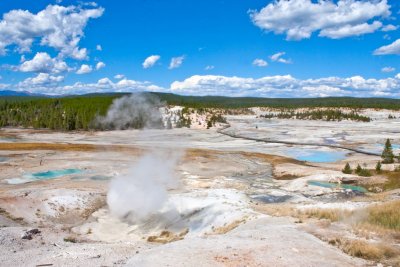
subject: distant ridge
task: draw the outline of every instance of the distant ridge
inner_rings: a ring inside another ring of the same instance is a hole
[[[41,94],[37,94],[26,91],[22,91],[4,90],[0,90],[0,96],[40,96],[44,97],[47,95]]]

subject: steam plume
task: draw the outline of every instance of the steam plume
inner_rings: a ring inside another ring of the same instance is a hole
[[[174,169],[180,157],[175,153],[163,151],[154,151],[139,159],[130,169],[128,174],[115,178],[111,183],[107,197],[107,201],[111,214],[132,223],[138,223],[143,222],[160,211],[168,201],[168,190],[177,187],[178,183]]]
[[[97,119],[97,126],[102,129],[116,129],[120,130],[132,128],[136,129],[149,128],[164,128],[160,107],[165,106],[165,103],[161,102],[159,98],[153,94],[139,93],[128,95],[114,100],[107,113],[106,116],[99,116]]]

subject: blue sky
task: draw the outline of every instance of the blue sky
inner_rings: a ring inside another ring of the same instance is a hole
[[[119,91],[164,91],[178,94],[281,97],[330,96],[365,96],[400,97],[400,51],[399,16],[400,2],[392,0],[349,0],[327,1],[295,0],[276,1],[208,0],[196,1],[174,0],[167,1],[151,0],[82,2],[76,1],[13,0],[3,3],[0,8],[3,17],[0,23],[0,90],[22,90],[50,94],[62,94]]]

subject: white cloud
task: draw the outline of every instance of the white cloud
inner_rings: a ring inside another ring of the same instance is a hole
[[[386,55],[395,54],[400,55],[400,39],[398,39],[391,44],[384,46],[383,46],[379,48],[374,51],[374,55]]]
[[[377,19],[388,17],[391,13],[387,0],[367,0],[363,1],[353,0],[340,0],[336,3],[332,1],[321,0],[317,2],[309,0],[276,0],[263,8],[258,12],[253,10],[249,13],[254,24],[263,30],[277,34],[286,34],[286,40],[299,40],[309,38],[313,32],[319,32],[319,36],[322,36],[335,39],[366,34],[373,32],[382,27],[382,23]],[[371,23],[372,19],[376,19]]]
[[[98,51],[102,51],[102,46],[98,44],[97,46],[96,44],[96,50]]]
[[[360,76],[355,76],[347,78],[334,77],[300,80],[295,78],[290,75],[279,76],[268,76],[257,79],[252,78],[232,77],[209,75],[199,76],[201,75],[194,75],[182,81],[176,81],[171,84],[170,88],[171,92],[182,94],[195,95],[214,95],[237,96],[279,97],[309,97],[332,96],[349,96],[364,97],[381,96],[400,97],[400,93],[398,89],[400,86],[400,73],[395,78],[377,79],[366,79]]]
[[[279,52],[274,54],[269,58],[274,62],[278,62],[286,64],[291,64],[292,62],[292,60],[290,59],[285,59],[281,57],[287,53],[283,52]]]
[[[148,57],[147,57],[142,64],[143,68],[145,68],[146,69],[151,67],[155,65],[155,64],[160,58],[160,56],[158,55],[152,55]]]
[[[381,69],[382,72],[387,73],[394,72],[396,69],[392,67],[385,67]]]
[[[175,57],[172,58],[169,65],[169,69],[173,69],[178,68],[182,65],[185,58],[184,54],[183,56]]]
[[[63,61],[57,58],[53,58],[48,54],[44,52],[38,52],[33,58],[32,60],[26,60],[25,57],[20,60],[24,62],[20,66],[16,68],[16,69],[22,72],[26,72],[57,73],[64,72],[68,70],[68,65]]]
[[[125,75],[121,74],[118,74],[114,76],[114,78],[119,80],[125,78]]]
[[[169,88],[163,88],[149,82],[143,81],[137,81],[123,78],[114,82],[110,79],[105,77],[93,83],[88,83],[78,82],[72,85],[60,86],[60,83],[64,81],[64,76],[56,76],[46,73],[40,73],[35,77],[29,78],[15,86],[3,85],[8,87],[40,93],[53,94],[83,94],[97,92],[125,92],[154,91],[169,92],[190,95],[213,95],[236,96],[275,97],[314,97],[337,96],[370,97],[387,97],[400,98],[400,73],[392,77],[381,79],[369,79],[359,76],[355,76],[346,78],[336,77],[330,77],[315,79],[297,79],[290,75],[285,75],[267,76],[259,78],[232,77],[213,75],[195,75],[181,81],[176,81],[171,84]]]
[[[45,9],[40,11],[36,15],[26,10],[12,10],[3,15],[3,20],[0,21],[0,53],[5,55],[7,47],[15,44],[20,52],[30,51],[32,45],[36,39],[40,40],[39,44],[42,46],[48,46],[58,50],[62,56],[70,56],[77,59],[83,59],[87,57],[87,51],[83,50],[78,47],[80,40],[84,35],[83,31],[87,24],[88,20],[102,16],[104,8],[92,8],[86,9],[79,6],[70,6],[48,5]]]
[[[215,68],[215,66],[211,65],[209,65],[205,67],[205,70],[211,70]]]
[[[77,60],[84,60],[88,59],[88,53],[86,48],[78,49],[80,48],[74,48],[71,53],[70,56],[71,57]]]
[[[72,85],[53,87],[41,88],[41,93],[60,94],[78,94],[110,92],[130,92],[153,91],[163,91],[164,89],[158,86],[152,84],[148,82],[144,82],[129,80],[125,78],[115,83],[108,78],[103,78],[94,83],[86,83],[78,82]]]
[[[382,27],[382,31],[386,32],[393,31],[397,30],[399,27],[400,26],[396,26],[394,25],[390,24],[388,25],[384,25],[386,26]]]
[[[259,58],[255,59],[252,63],[254,66],[263,67],[269,66],[268,65],[268,64],[265,60],[261,59],[257,59]]]
[[[96,70],[98,70],[105,67],[107,65],[103,62],[98,62],[96,65]]]
[[[364,23],[353,26],[354,25],[345,25],[338,27],[334,28],[330,28],[322,30],[319,35],[321,36],[328,37],[334,39],[339,39],[351,36],[358,36],[366,34],[375,32],[378,29],[382,27],[382,23],[379,21],[374,21],[372,24]]]
[[[32,89],[36,89],[42,87],[51,87],[49,88],[56,86],[65,79],[64,78],[63,76],[55,76],[51,75],[48,73],[39,73],[37,76],[28,78],[21,82],[17,84],[17,88],[32,91]]]
[[[80,68],[76,71],[76,74],[86,74],[92,72],[93,68],[92,70],[92,67],[86,64],[82,64]]]

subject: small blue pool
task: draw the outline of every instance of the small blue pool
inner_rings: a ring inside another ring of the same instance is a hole
[[[325,163],[334,162],[345,159],[346,157],[346,153],[341,151],[332,150],[328,151],[322,150],[300,149],[292,149],[288,151],[289,156],[301,161],[305,161],[319,163]]]
[[[0,157],[0,164],[1,162],[5,162],[9,159],[6,157]]]
[[[56,170],[43,172],[39,172],[31,174],[30,175],[34,178],[40,180],[44,180],[57,178],[62,176],[74,174],[79,174],[83,172],[79,169],[64,169],[62,170]]]
[[[307,184],[315,186],[318,186],[326,188],[338,188],[338,184],[336,183],[332,183],[320,181],[308,181]],[[368,192],[367,191],[365,188],[358,186],[349,185],[345,184],[341,184],[340,187],[341,188],[345,189],[349,189],[353,191],[364,193]]]
[[[8,184],[20,184],[32,182],[36,181],[53,179],[68,175],[76,174],[80,174],[84,172],[83,171],[79,169],[63,169],[61,170],[54,170],[50,171],[33,173],[29,174],[24,174],[22,178],[19,178],[7,179]]]

